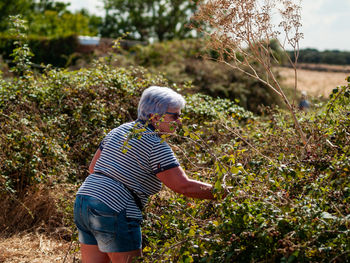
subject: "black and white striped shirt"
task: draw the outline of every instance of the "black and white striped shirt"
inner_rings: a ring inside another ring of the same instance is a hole
[[[167,143],[162,141],[154,129],[152,125],[145,126],[143,121],[138,121],[140,120],[124,124],[110,131],[100,144],[101,154],[95,165],[93,174],[89,175],[79,189],[77,194],[92,196],[98,199],[117,212],[126,209],[127,217],[139,219],[142,219],[142,215],[134,200],[130,192],[125,186],[133,190],[141,200],[144,206],[147,202],[149,196],[160,191],[162,185],[161,181],[157,178],[156,174],[162,171],[179,166],[179,164],[173,152]]]

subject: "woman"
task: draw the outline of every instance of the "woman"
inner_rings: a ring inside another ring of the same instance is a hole
[[[189,197],[204,199],[214,199],[212,192],[212,185],[189,179],[181,167],[169,145],[161,140],[160,135],[164,133],[174,133],[180,122],[180,115],[185,103],[184,97],[169,88],[152,86],[145,90],[142,95],[138,107],[138,120],[124,124],[114,129],[104,138],[94,156],[89,168],[90,175],[86,179],[78,191],[75,203],[74,212],[75,222],[77,226],[81,245],[82,263],[125,262],[131,262],[133,258],[142,255],[141,242],[141,229],[140,224],[142,220],[141,209],[146,204],[149,196],[160,191],[162,183],[174,191]]]

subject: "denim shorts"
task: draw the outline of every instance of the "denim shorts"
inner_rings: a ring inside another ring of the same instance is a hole
[[[84,195],[77,195],[74,206],[74,221],[78,229],[79,240],[81,244],[94,245],[98,245],[100,251],[105,253],[116,252],[126,252],[134,250],[141,249],[142,244],[141,227],[141,221],[137,219],[127,218],[125,209],[118,213],[96,198]]]

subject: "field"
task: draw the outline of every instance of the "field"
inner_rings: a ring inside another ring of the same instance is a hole
[[[318,70],[314,70],[315,68],[309,67],[309,69],[305,69],[303,66],[302,69],[298,69],[298,90],[302,91],[306,91],[309,95],[315,97],[322,96],[327,98],[333,89],[338,86],[347,84],[345,78],[350,75],[350,67],[340,66],[335,66],[325,65],[321,67],[322,71]],[[279,68],[279,72],[283,78],[283,83],[288,86],[294,87],[294,70],[290,68]]]

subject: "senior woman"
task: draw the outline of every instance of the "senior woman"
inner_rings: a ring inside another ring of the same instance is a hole
[[[131,262],[134,257],[142,255],[141,240],[141,234],[142,208],[147,202],[148,197],[159,192],[163,183],[172,190],[185,196],[203,199],[214,199],[212,192],[212,185],[189,179],[184,172],[169,145],[160,138],[161,133],[174,133],[180,122],[180,115],[185,103],[184,97],[169,88],[153,86],[146,89],[142,95],[138,107],[138,120],[126,123],[110,131],[102,141],[93,158],[89,167],[90,174],[79,189],[77,193],[74,209],[74,216],[79,235],[83,263],[124,262]]]

